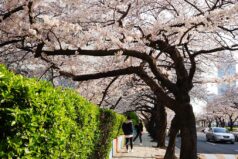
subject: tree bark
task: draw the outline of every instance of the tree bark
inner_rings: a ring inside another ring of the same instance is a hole
[[[157,147],[159,147],[164,148],[165,146],[166,131],[167,125],[167,114],[165,110],[165,107],[161,105],[159,105],[157,111],[156,127],[156,131]]]
[[[231,116],[229,116],[229,123],[230,131],[233,131],[233,127],[234,121],[233,121]]]
[[[221,127],[225,127],[225,120],[223,118],[221,122]]]
[[[169,132],[169,142],[168,146],[166,150],[166,155],[165,153],[164,159],[176,159],[175,152],[175,148],[176,136],[179,130],[178,120],[176,116],[175,116],[172,121],[171,124],[171,126]]]
[[[149,130],[148,130],[151,136],[154,141],[157,141],[157,147],[159,147],[164,148],[165,146],[166,129],[167,127],[167,115],[165,109],[166,108],[157,102],[155,102],[155,105],[153,110],[151,114],[151,117],[149,123]]]
[[[216,123],[216,127],[220,127],[218,126],[220,125],[218,119],[215,119]]]
[[[156,108],[154,108],[151,114],[150,121],[149,119],[148,126],[148,131],[153,140],[155,140],[155,125],[156,121],[155,123],[156,115],[156,110],[155,112]]]
[[[196,127],[195,118],[191,104],[188,102],[184,102],[186,103],[179,103],[178,106],[179,109],[178,109],[176,114],[178,115],[179,124],[181,133],[181,146],[180,159],[197,159],[197,140]]]

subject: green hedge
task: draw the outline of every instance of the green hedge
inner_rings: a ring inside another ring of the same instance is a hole
[[[29,79],[25,78],[20,75],[15,75],[7,70],[4,66],[0,65],[0,149],[0,158],[77,158],[84,159],[93,158],[98,155],[107,157],[110,150],[111,141],[114,137],[121,133],[121,123],[125,120],[123,116],[109,110],[104,110],[100,109],[80,96],[73,90],[59,88],[54,88],[52,85],[45,81],[38,81],[34,79]],[[105,149],[99,148],[100,143],[104,144]]]
[[[122,124],[125,120],[125,118],[126,117],[117,115],[116,113],[106,109],[104,111],[102,108],[101,112],[100,121],[101,121],[100,130],[100,135],[99,140],[95,146],[96,146],[96,153],[90,158],[95,159],[105,159],[109,157],[110,150],[112,146],[112,142],[111,141],[118,136],[118,135],[123,134],[121,127],[122,127]],[[107,123],[109,124],[104,124]],[[112,130],[114,131],[109,131]]]

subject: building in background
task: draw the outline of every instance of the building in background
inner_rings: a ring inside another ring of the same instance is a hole
[[[231,76],[235,76],[236,74],[236,64],[232,63],[228,64],[220,63],[218,67],[218,71],[217,74],[218,78],[222,78]],[[236,87],[236,82],[235,80],[233,81],[221,83],[218,83],[217,87],[218,91],[218,95],[223,95],[226,91],[231,90],[231,89]]]

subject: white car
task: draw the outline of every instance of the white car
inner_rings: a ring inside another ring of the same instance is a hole
[[[229,132],[226,128],[216,127],[213,127],[209,128],[206,132],[206,139],[207,141],[211,141],[211,140],[215,142],[223,141],[226,142],[231,142],[233,145],[235,141],[235,137],[234,134],[230,133]]]

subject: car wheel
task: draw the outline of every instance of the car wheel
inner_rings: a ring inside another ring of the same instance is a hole
[[[231,144],[234,144],[236,142],[232,141],[231,140]]]
[[[217,142],[214,136],[213,135],[212,139],[214,142],[215,144]]]

